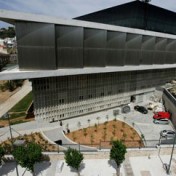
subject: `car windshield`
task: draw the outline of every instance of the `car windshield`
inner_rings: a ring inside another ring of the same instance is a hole
[[[174,134],[174,132],[170,131],[169,130],[168,134]]]

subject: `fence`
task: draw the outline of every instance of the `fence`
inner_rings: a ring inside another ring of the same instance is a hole
[[[110,149],[111,149],[111,141],[101,141],[99,142],[91,144],[89,143],[84,143],[66,144],[62,144],[58,145],[56,144],[54,145],[53,143],[53,146],[59,146],[58,149],[59,152],[63,152],[64,151],[68,148],[73,148],[78,150],[82,152],[94,152],[99,150]],[[139,148],[137,149],[144,148],[155,148],[159,145],[169,145],[173,144],[173,139],[163,139],[161,140],[142,140],[144,141],[136,140],[125,140],[123,141],[127,148]],[[57,150],[55,150],[50,150],[50,152],[53,152]]]
[[[56,144],[50,144],[48,143],[41,145],[43,153],[44,152],[62,152],[68,149],[69,147],[72,148],[76,149],[82,152],[95,152],[99,150],[109,149],[110,150],[112,146],[111,143],[113,142],[109,141],[99,141],[99,142],[91,144],[92,143],[73,143],[65,144],[61,142],[60,145]],[[125,144],[127,148],[134,148],[138,149],[143,148],[155,148],[159,145],[170,145],[174,143],[173,139],[167,139],[163,138],[165,139],[153,140],[147,140],[143,139],[143,141],[139,140],[123,140],[124,145]],[[5,148],[6,154],[11,154],[12,150],[11,145],[9,144],[5,144],[3,147]]]

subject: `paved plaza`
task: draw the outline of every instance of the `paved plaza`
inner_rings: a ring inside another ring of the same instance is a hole
[[[24,134],[29,134],[32,132],[38,132],[42,131],[45,136],[52,141],[56,141],[62,139],[64,144],[64,140],[67,143],[64,136],[63,135],[63,130],[66,131],[67,126],[72,131],[79,129],[78,128],[78,123],[82,124],[79,128],[85,128],[89,126],[93,126],[98,123],[103,123],[108,120],[107,119],[107,115],[109,121],[114,119],[115,117],[113,114],[113,109],[103,111],[92,114],[87,115],[61,121],[63,122],[63,124],[61,128],[59,120],[58,122],[50,123],[42,120],[40,121],[34,121],[21,124],[15,125],[12,126],[13,130],[13,136],[15,137],[19,135],[19,134],[23,135]],[[172,124],[166,125],[153,124],[153,112],[149,111],[148,114],[142,114],[134,110],[133,110],[129,113],[125,114],[121,114],[117,116],[116,117],[117,120],[124,121],[131,126],[137,131],[140,136],[143,134],[145,137],[145,145],[148,147],[152,147],[156,146],[159,142],[160,136],[160,131],[165,130],[163,129],[169,130],[173,130]],[[2,141],[10,137],[9,129],[10,128],[6,127],[0,129],[0,141]],[[98,121],[97,117],[100,117]],[[172,141],[169,142],[172,143]],[[164,141],[163,139],[162,142]]]
[[[120,171],[121,175],[119,176],[167,176],[166,171],[163,166],[163,162],[168,164],[170,159],[170,155],[160,155],[162,156],[154,155],[145,155],[145,151],[142,152],[144,153],[139,156],[128,156],[121,166]],[[79,171],[80,171],[81,176],[115,176],[116,170],[116,166],[114,162],[109,160],[107,157],[103,157],[105,158],[97,159],[84,159],[83,163],[82,163]],[[49,161],[44,162],[35,164],[35,172],[36,176],[75,176],[77,175],[76,171],[68,166],[67,165],[63,159],[52,159]],[[9,162],[5,164],[0,168],[0,175],[3,176],[16,176],[15,162]],[[174,155],[172,160],[170,172],[169,176],[176,176],[176,155]],[[18,167],[19,175],[28,176],[32,176],[32,174],[24,168],[18,165]],[[63,163],[61,168],[57,168],[58,162],[63,162]]]
[[[35,132],[42,132],[48,140],[52,142],[61,139],[68,144],[73,144],[73,142],[66,139],[63,134],[63,130],[66,130],[67,126],[72,131],[77,130],[79,121],[81,124],[81,128],[95,125],[95,123],[103,123],[107,120],[107,116],[109,121],[115,118],[113,114],[113,109],[111,109],[87,115],[62,121],[64,125],[60,126],[60,121],[56,122],[50,123],[43,121],[34,121],[16,125],[12,125],[13,131],[13,136],[15,137],[19,135],[28,134]],[[169,163],[170,156],[171,150],[164,149],[168,152],[158,155],[158,150],[160,149],[155,148],[155,153],[149,151],[146,155],[146,149],[136,149],[136,154],[135,151],[132,155],[128,154],[124,162],[121,167],[120,171],[122,176],[167,176],[166,172],[163,166],[164,163]],[[146,141],[146,146],[150,146],[156,147],[156,145],[159,141],[160,135],[160,131],[164,129],[173,129],[172,124],[166,125],[159,125],[153,124],[153,114],[150,110],[148,114],[142,114],[132,109],[130,113],[125,114],[121,114],[116,117],[117,120],[124,121],[131,126],[135,128],[139,135],[144,134]],[[81,176],[114,176],[116,171],[114,163],[111,161],[109,161],[109,154],[99,157],[95,154],[90,154],[93,152],[89,152],[91,157],[86,156],[80,170]],[[35,172],[37,176],[75,176],[76,172],[68,167],[63,158],[64,158],[62,153],[57,159],[57,153],[55,153],[49,162],[45,162],[39,163],[35,165]],[[0,170],[0,175],[5,176],[16,176],[15,163],[13,162],[6,162]],[[10,137],[9,128],[5,127],[0,129],[0,141],[3,141],[9,137]],[[174,152],[171,169],[171,176],[176,176],[176,156]],[[18,169],[21,176],[31,176],[30,172],[18,165]],[[63,162],[62,171],[58,173],[57,162]],[[96,119],[100,116],[99,120]],[[154,140],[151,142],[148,140]]]

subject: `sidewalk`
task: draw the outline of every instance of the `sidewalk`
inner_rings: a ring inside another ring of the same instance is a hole
[[[163,163],[169,163],[170,158],[169,154],[160,156],[156,155],[158,149],[155,149],[155,155],[153,150],[149,151],[145,151],[140,150],[139,156],[133,156],[139,151],[128,151],[127,155],[125,160],[121,166],[120,171],[120,176],[168,176],[163,166]],[[80,167],[80,176],[115,176],[116,170],[116,166],[114,162],[109,159],[108,151],[105,155],[103,152],[99,155],[95,153],[93,154],[90,153],[84,154],[84,158],[83,162]],[[71,169],[65,162],[63,158],[65,156],[62,154],[52,154],[53,156],[50,161],[43,162],[35,164],[35,172],[36,176],[75,176],[77,175],[74,169]],[[0,170],[0,175],[5,176],[16,176],[15,162],[7,162]],[[174,153],[169,176],[176,176],[176,156]],[[18,166],[19,175],[32,176],[32,174],[28,171],[27,171],[19,165]],[[57,168],[58,161],[63,163],[61,168]],[[126,164],[127,160],[129,161],[128,166]],[[145,155],[149,153],[152,155]]]
[[[24,83],[21,89],[13,95],[6,101],[0,105],[0,117],[1,117],[7,112],[15,105],[25,96],[29,93],[32,89],[31,83],[27,80],[25,81],[24,82]]]

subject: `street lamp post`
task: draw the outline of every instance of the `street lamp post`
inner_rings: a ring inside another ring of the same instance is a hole
[[[171,153],[170,161],[168,167],[166,169],[166,173],[169,174],[170,174],[170,169],[173,156],[174,149],[176,140],[176,133],[174,137],[173,145]]]
[[[12,130],[10,120],[8,112],[7,115],[9,127],[10,134],[11,140],[11,142],[13,138],[12,134]],[[13,147],[13,143],[12,141],[12,145]]]
[[[9,114],[7,113],[6,115],[8,120],[9,126],[10,135],[12,146],[13,149],[14,147],[14,145],[12,141],[13,137],[12,134],[12,130],[10,120]],[[16,172],[17,176],[19,176],[17,165],[17,163],[15,163]]]

